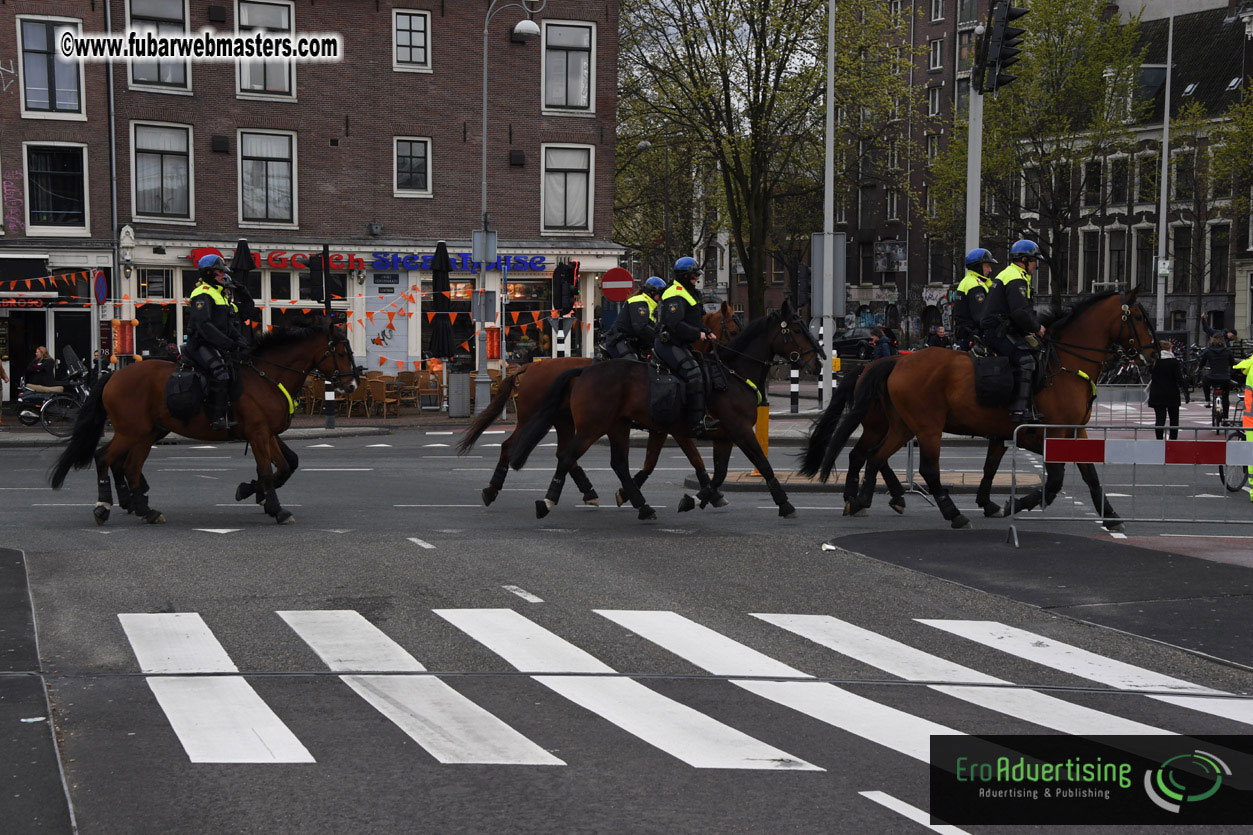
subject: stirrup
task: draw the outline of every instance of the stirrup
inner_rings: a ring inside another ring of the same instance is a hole
[[[213,420],[210,424],[210,429],[213,431],[228,431],[239,424],[225,416]]]

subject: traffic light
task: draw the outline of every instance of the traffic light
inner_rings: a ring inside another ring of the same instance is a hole
[[[1018,61],[1025,30],[1008,24],[1029,13],[1028,9],[1014,7],[1005,2],[999,2],[995,7],[987,51],[986,66],[983,88],[985,92],[993,92],[1015,80],[1015,76],[1006,72],[1007,68]]]
[[[576,294],[576,284],[578,276],[578,262],[564,262],[558,264],[554,269],[552,280],[552,298],[553,308],[562,316],[570,315],[574,307]]]
[[[310,288],[310,293],[308,297],[322,303],[325,299],[325,270],[322,255],[311,255],[308,259],[308,264]]]

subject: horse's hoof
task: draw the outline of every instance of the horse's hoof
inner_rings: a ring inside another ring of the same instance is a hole
[[[255,489],[254,484],[242,482],[238,486],[235,495],[235,501],[241,501],[254,493]]]
[[[149,524],[164,524],[166,520],[163,514],[154,509],[150,509],[144,517],[144,521]]]
[[[1115,521],[1111,522],[1106,522],[1104,525],[1107,531],[1114,533],[1121,533],[1125,531],[1125,526],[1123,522],[1119,521]]]
[[[294,515],[291,511],[282,508],[275,517],[277,524],[282,525],[292,524],[295,522]]]
[[[93,510],[93,515],[98,526],[102,525],[109,519],[110,513],[110,507],[102,505],[97,505]]]
[[[969,529],[971,526],[970,520],[960,513],[951,520],[951,527],[954,529]]]
[[[694,498],[688,494],[684,494],[678,505],[678,512],[682,513],[692,511],[696,506],[696,502]]]
[[[847,517],[848,516],[854,516],[854,510],[852,501],[845,499],[844,507],[842,515]]]
[[[594,495],[590,498],[584,497],[584,504],[588,506],[599,507],[599,498]]]
[[[889,501],[889,507],[897,513],[903,515],[906,508],[906,504],[903,497],[895,498]]]
[[[638,518],[641,521],[649,521],[657,519],[657,512],[649,505],[645,504],[639,509]]]
[[[491,506],[497,495],[496,491],[495,491],[490,488],[484,488],[481,492],[481,497],[485,506]]]
[[[255,495],[255,501],[257,505],[264,505],[266,497],[265,496],[265,492],[261,490],[258,490]]]
[[[858,518],[864,518],[868,516],[869,512],[869,507],[859,507],[853,511],[851,515]]]
[[[715,508],[719,508],[726,507],[729,503],[723,494],[719,493],[712,503]]]
[[[1008,501],[1001,509],[1000,517],[1007,517],[1011,515],[1011,506]]]
[[[615,492],[615,500],[618,507],[622,507],[625,501],[621,488]]]
[[[1007,515],[1006,510],[994,504],[989,502],[983,505],[982,506],[985,517],[990,518],[1000,518]]]
[[[784,503],[779,506],[778,512],[780,517],[789,519],[797,517],[797,511],[790,503],[785,501]]]
[[[548,500],[536,500],[535,505],[536,516],[539,520],[545,518],[549,513],[551,509],[547,501]]]

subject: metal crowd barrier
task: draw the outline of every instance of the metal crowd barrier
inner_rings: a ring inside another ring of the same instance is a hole
[[[1253,443],[1246,442],[1244,432],[1237,423],[1217,430],[1211,427],[1179,427],[1177,440],[1156,440],[1154,426],[1028,424],[1017,427],[1009,453],[1011,457],[1011,540],[1017,543],[1017,522],[1033,520],[1102,523],[1107,520],[1102,510],[1095,507],[1088,487],[1076,469],[1067,468],[1062,489],[1049,506],[1026,511],[1019,510],[1024,497],[1036,488],[1034,480],[1029,491],[1020,487],[1019,472],[1042,475],[1046,464],[1093,464],[1101,486],[1102,509],[1107,498],[1119,521],[1132,522],[1219,524],[1253,524],[1253,509],[1249,489],[1253,467]],[[1020,434],[1032,430],[1046,431],[1043,455],[1032,461],[1020,444]],[[1049,431],[1085,429],[1088,438],[1048,437]]]

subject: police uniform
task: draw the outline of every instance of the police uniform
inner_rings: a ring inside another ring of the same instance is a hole
[[[656,327],[658,302],[648,292],[640,292],[628,298],[605,339],[605,354],[612,359],[625,359],[638,360],[645,357],[653,345],[656,338]]]
[[[691,347],[692,342],[699,340],[704,330],[702,322],[703,314],[701,305],[681,280],[677,279],[663,293],[660,305],[659,319],[660,333],[654,345],[654,352],[685,384],[688,424],[694,426],[701,424],[705,411],[705,393],[700,367]]]
[[[995,277],[984,304],[980,324],[985,344],[998,355],[1009,357],[1015,370],[1015,395],[1010,410],[1018,417],[1027,417],[1030,399],[1032,379],[1036,366],[1035,350],[1027,343],[1026,336],[1037,334],[1041,326],[1035,315],[1031,298],[1031,275],[1017,263],[1011,263]]]
[[[980,322],[987,295],[993,285],[993,279],[973,270],[968,270],[956,289],[952,313],[956,340],[959,347],[969,350],[974,339],[980,332]]]
[[[210,388],[205,409],[216,429],[227,429],[230,425],[226,418],[230,370],[223,353],[247,346],[237,305],[223,289],[215,283],[202,278],[189,297],[188,346],[195,360],[208,372]]]

